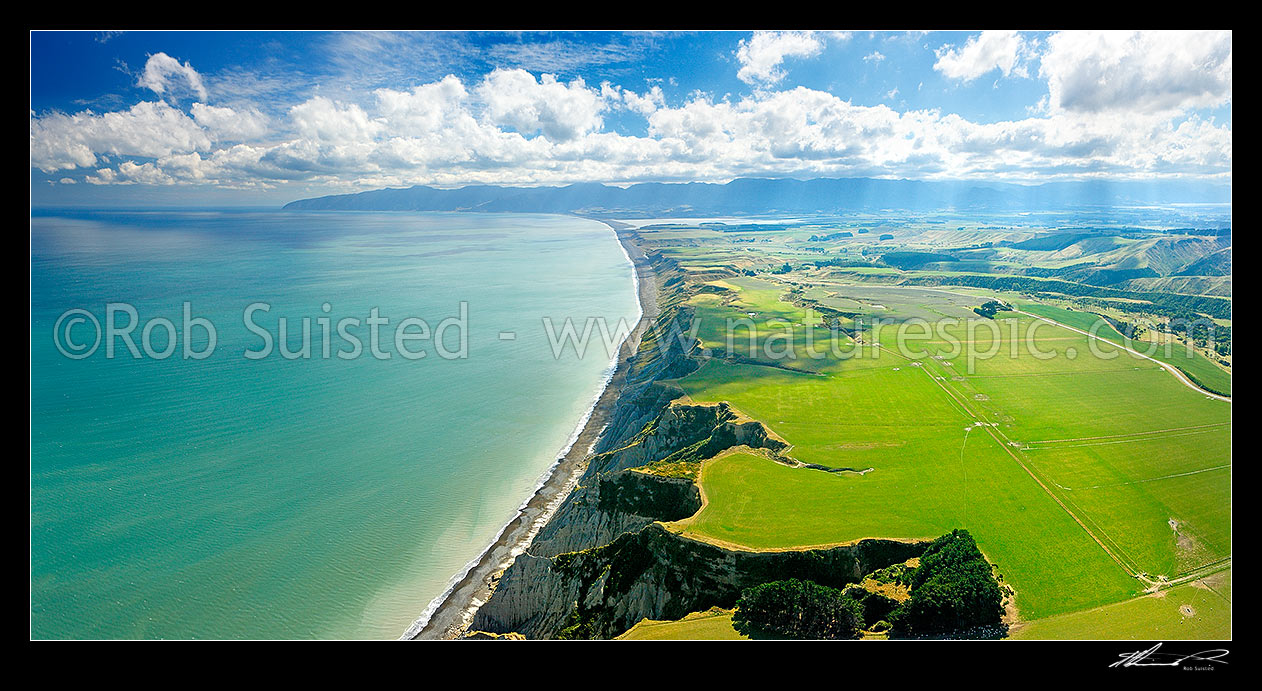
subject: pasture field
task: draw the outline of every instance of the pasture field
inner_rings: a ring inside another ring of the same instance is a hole
[[[825,368],[838,366],[854,348],[853,340],[843,334],[832,332],[813,309],[800,307],[780,299],[784,292],[783,286],[761,279],[742,277],[713,282],[709,284],[726,291],[717,293],[702,293],[689,300],[696,309],[697,336],[703,348],[710,349],[720,358],[733,355],[788,369],[814,372]]]
[[[1189,352],[1183,345],[1175,344],[1170,348],[1138,340],[1128,346],[1157,360],[1177,367],[1195,382],[1223,395],[1231,396],[1231,374],[1209,360],[1199,352],[1193,350]],[[1034,303],[1021,303],[1020,309],[1088,332],[1098,322],[1104,323],[1096,332],[1099,337],[1120,343],[1124,340],[1121,335],[1096,314]]]
[[[933,321],[943,318],[971,318],[977,316],[970,310],[981,302],[972,297],[930,288],[885,286],[877,284],[856,285],[823,280],[816,283],[838,300],[851,300],[865,307],[864,311],[872,316],[897,323],[917,318]]]
[[[967,470],[958,475],[951,471],[934,472],[934,465],[890,457],[892,462],[863,476],[789,467],[759,455],[734,454],[704,464],[701,479],[707,503],[697,516],[675,525],[689,536],[725,545],[759,549],[796,549],[842,543],[867,537],[930,538],[963,525],[973,533],[981,549],[1017,591],[1021,616],[1030,618],[1087,608],[1135,595],[1139,587],[1026,477],[1009,461],[978,443],[984,452],[968,455]],[[951,449],[939,444],[936,450],[959,457],[959,442]],[[933,444],[915,444],[911,451],[933,453]]]
[[[1013,628],[1009,637],[1019,640],[1047,639],[1058,640],[1128,639],[1135,640],[1219,640],[1231,638],[1231,569],[1193,582],[1177,586],[1161,592],[1089,610],[1028,622]]]
[[[1230,404],[1198,394],[1152,363],[1096,340],[1094,352],[1086,336],[1020,315],[998,320],[1016,328],[1002,330],[1023,344],[1020,357],[997,357],[977,362],[974,372],[960,371],[959,360],[929,359],[923,362],[942,376],[943,384],[984,420],[1003,422],[998,431],[1005,441],[1020,446],[1018,453],[1047,483],[1051,491],[1134,572],[1173,579],[1230,556]],[[1030,329],[1035,329],[1034,348],[1050,356],[1046,360],[1028,355]]]
[[[1122,342],[1123,336],[1097,314],[1078,310],[1071,310],[1051,305],[1021,301],[1017,306],[1022,310],[1036,315],[1041,316],[1071,327],[1087,331],[1096,328],[1096,334],[1100,337],[1118,343]]]
[[[1167,372],[1155,369],[1090,371],[1090,376],[1064,375],[968,378],[945,383],[966,398],[986,398],[969,403],[995,419],[1013,420],[1000,429],[1005,437],[1022,446],[1016,452],[1046,480],[1052,491],[1088,524],[1096,535],[1118,551],[1118,555],[1133,571],[1172,578],[1231,555],[1230,512],[1231,468],[1230,403],[1209,399],[1184,387]]]
[[[1156,365],[1098,340],[1094,351],[1085,336],[1024,315],[1000,314],[997,333],[952,323],[917,341],[911,354],[899,355],[897,328],[879,333],[880,351],[844,361],[829,359],[806,372],[712,359],[679,383],[694,401],[725,401],[771,428],[793,446],[787,454],[799,461],[858,472],[834,473],[790,466],[753,453],[734,453],[706,462],[699,477],[706,503],[698,515],[670,526],[694,538],[757,549],[789,549],[842,543],[866,537],[927,538],[965,526],[1015,591],[1020,618],[1029,621],[1131,600],[1148,584],[1134,575],[1175,578],[1230,558],[1230,404],[1195,393]],[[961,316],[977,298],[920,288],[827,286],[828,299],[853,301],[901,319]],[[743,293],[714,312],[697,311],[703,319],[737,303],[770,313],[793,306],[777,300],[775,285],[728,280]],[[997,344],[999,355],[970,364],[952,340],[983,352]],[[1025,348],[1032,328],[1038,351],[1051,357],[1035,357]]]
[[[616,638],[616,640],[743,640],[747,639],[732,627],[732,612],[728,610],[715,609],[710,611],[692,613],[679,620],[667,621],[643,620],[626,632]]]
[[[1195,393],[1159,367],[1118,349],[1115,358],[1107,347],[1100,347],[1099,357],[1090,354],[1085,335],[1073,344],[1074,333],[1043,324],[1035,340],[1042,351],[1060,346],[1057,357],[1044,361],[1031,358],[995,358],[979,364],[977,373],[947,376],[944,383],[986,419],[1003,420],[1002,436],[1021,447],[1017,453],[1048,482],[1051,490],[1134,572],[1175,578],[1230,556],[1230,404]],[[1072,361],[1063,354],[1072,347],[1081,354]],[[944,370],[942,361],[926,361],[928,366]],[[1027,317],[1020,317],[1027,329],[1036,324]],[[1048,364],[1045,374],[1036,365]]]

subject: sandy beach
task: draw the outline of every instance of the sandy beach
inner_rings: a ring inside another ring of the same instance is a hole
[[[568,452],[561,458],[534,494],[504,528],[494,542],[472,565],[464,576],[450,588],[422,626],[419,621],[400,637],[406,640],[454,639],[462,635],[479,607],[490,597],[497,579],[519,554],[525,552],[539,531],[552,517],[587,469],[587,460],[616,408],[625,380],[629,358],[635,354],[644,332],[658,315],[658,288],[655,273],[644,254],[622,230],[631,228],[617,222],[602,221],[614,230],[636,272],[641,317],[621,347],[614,373]]]

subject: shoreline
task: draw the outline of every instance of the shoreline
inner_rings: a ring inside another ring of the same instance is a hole
[[[625,225],[593,218],[612,229],[625,255],[632,265],[640,317],[628,336],[623,340],[611,374],[568,449],[544,476],[534,493],[526,500],[488,548],[466,566],[446,591],[428,605],[421,615],[401,636],[400,640],[429,640],[458,638],[462,635],[479,607],[489,598],[500,576],[520,554],[526,551],[537,534],[552,517],[585,473],[588,459],[603,434],[620,398],[630,358],[635,354],[645,331],[658,314],[656,275],[642,251],[621,232]]]

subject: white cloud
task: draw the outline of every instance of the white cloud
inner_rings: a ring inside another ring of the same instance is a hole
[[[581,78],[566,84],[558,81],[554,75],[544,73],[538,82],[531,73],[518,69],[509,70],[497,69],[485,77],[475,92],[485,105],[484,119],[491,124],[510,127],[525,136],[539,132],[552,141],[567,141],[599,129],[602,125],[601,113],[608,107],[599,91],[587,87]]]
[[[1095,32],[1069,31],[1051,35],[1041,60],[1040,75],[1048,80],[1051,111],[1075,111],[1092,113],[1119,110],[1153,113],[1171,113],[1191,108],[1212,107],[1230,102],[1232,93],[1232,37],[1230,31],[1212,32]]]
[[[86,177],[85,181],[91,184],[101,185],[112,184],[122,184],[129,185],[134,184],[167,185],[175,183],[174,179],[162,171],[152,162],[141,164],[126,160],[115,169],[105,168],[98,170],[96,175]]]
[[[873,52],[863,57],[862,60],[865,62],[880,62],[884,60],[886,56],[878,51],[873,51]]]
[[[164,102],[146,102],[116,113],[31,114],[31,165],[49,173],[78,170],[90,184],[200,184],[240,188],[302,182],[353,189],[420,184],[556,184],[580,181],[697,180],[720,181],[742,176],[865,176],[1042,180],[1099,175],[1134,177],[1188,174],[1229,179],[1231,168],[1231,126],[1193,116],[1182,118],[1132,112],[1047,108],[1019,120],[982,124],[935,110],[898,111],[887,105],[861,106],[828,92],[799,87],[781,90],[757,89],[749,95],[719,99],[698,92],[671,103],[658,85],[640,94],[606,82],[597,87],[517,70],[497,70],[470,84],[452,75],[405,89],[306,99],[269,121],[248,103],[221,108],[196,102],[187,113]],[[617,111],[621,125],[642,116],[645,130],[634,136],[605,130],[604,115]]]
[[[208,97],[201,75],[187,62],[182,63],[163,52],[150,55],[136,85],[152,90],[160,96],[176,99],[183,95],[192,94],[202,101],[206,101]]]
[[[665,97],[664,93],[659,85],[654,85],[642,95],[637,94],[633,91],[602,85],[602,90],[608,88],[621,99],[626,107],[646,118],[658,109],[665,106]]]
[[[101,154],[154,158],[174,153],[210,149],[211,141],[206,132],[186,114],[163,102],[140,102],[128,110],[98,115],[89,110],[74,114],[53,113],[31,119],[31,165],[47,172],[93,166]]]
[[[784,32],[766,31],[758,31],[749,39],[739,41],[736,57],[741,66],[737,75],[739,79],[749,84],[773,84],[779,82],[786,76],[780,66],[786,57],[812,57],[819,54],[823,48],[823,42],[814,31],[801,32],[789,31]]]
[[[294,127],[301,136],[313,142],[329,142],[334,143],[362,141],[374,137],[382,128],[381,123],[370,118],[359,105],[336,102],[322,96],[316,96],[290,109],[289,114]]]
[[[388,89],[379,89],[374,92],[381,115],[390,124],[392,131],[399,134],[416,136],[438,132],[445,126],[449,126],[453,117],[462,113],[468,94],[462,82],[456,77],[449,75],[440,81],[418,86],[407,92]]]
[[[962,47],[950,46],[942,46],[936,53],[938,59],[932,67],[949,78],[969,82],[996,69],[1006,76],[1016,71],[1020,77],[1025,72],[1017,65],[1024,47],[1023,37],[1013,31],[984,31],[977,36],[969,38]]]
[[[241,109],[211,106],[198,102],[191,107],[191,114],[197,124],[205,128],[210,136],[217,141],[246,141],[264,136],[270,129],[269,119],[256,108],[252,107]]]
[[[594,44],[588,41],[559,40],[543,41],[525,41],[518,43],[501,43],[490,46],[487,50],[487,54],[493,64],[552,73],[572,73],[584,67],[595,65],[626,63],[640,58],[648,48],[648,40],[634,36],[602,44]]]
[[[118,179],[118,174],[112,169],[104,168],[97,171],[97,175],[93,176],[87,176],[84,182],[95,185],[121,184]]]

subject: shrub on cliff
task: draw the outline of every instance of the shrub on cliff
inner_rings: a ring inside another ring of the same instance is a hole
[[[900,633],[917,634],[948,632],[1000,623],[1003,612],[1003,595],[990,567],[968,531],[958,529],[933,541],[922,556],[920,565],[911,575],[911,597],[894,614],[894,626]]]
[[[837,589],[819,585],[811,581],[791,579],[766,583],[746,589],[738,602],[733,618],[734,628],[740,633],[755,638],[833,639],[855,638],[863,627],[863,608],[861,604]]]

